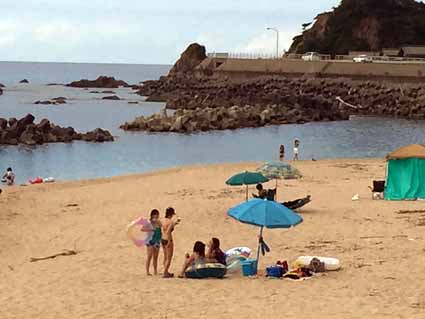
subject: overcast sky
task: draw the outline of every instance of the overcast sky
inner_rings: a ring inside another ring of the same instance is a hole
[[[12,1],[0,0],[0,61],[34,61],[132,63],[147,63],[170,64],[174,62],[185,47],[192,42],[196,41],[207,46],[207,51],[273,53],[275,46],[275,34],[265,30],[267,26],[276,27],[281,31],[282,50],[288,48],[292,38],[301,31],[301,24],[312,21],[316,14],[339,4],[339,0],[197,0],[51,0],[18,0]]]

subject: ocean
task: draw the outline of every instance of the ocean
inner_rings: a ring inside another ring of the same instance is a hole
[[[269,161],[278,159],[278,148],[280,144],[285,144],[287,157],[292,158],[292,144],[295,137],[301,141],[300,158],[304,159],[384,157],[387,153],[400,146],[412,143],[423,143],[425,139],[425,122],[384,118],[354,117],[350,121],[311,123],[300,125],[287,125],[229,131],[201,133],[189,135],[169,134],[152,134],[141,132],[126,132],[119,129],[119,125],[141,115],[149,115],[158,111],[163,107],[163,103],[144,102],[144,98],[134,94],[132,90],[122,88],[114,90],[123,100],[117,101],[101,100],[102,94],[92,94],[88,90],[56,86],[47,86],[46,83],[66,83],[83,78],[94,79],[100,75],[114,76],[132,84],[149,79],[156,79],[168,72],[170,66],[160,65],[79,64],[75,63],[28,63],[0,62],[0,83],[7,85],[0,99],[0,117],[21,117],[30,112],[36,116],[36,123],[44,117],[61,126],[71,126],[82,132],[99,127],[110,130],[116,138],[116,142],[100,144],[77,142],[66,144],[48,144],[34,147],[22,146],[0,146],[0,171],[12,166],[20,183],[37,176],[52,177],[58,180],[86,179],[131,174],[190,164],[250,161]],[[62,96],[68,97],[68,104],[56,106],[33,105],[33,101]],[[24,78],[29,80],[31,84],[17,84]],[[137,100],[140,104],[127,104]]]

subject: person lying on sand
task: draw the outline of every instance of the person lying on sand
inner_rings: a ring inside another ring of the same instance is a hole
[[[172,260],[174,251],[173,232],[175,227],[180,221],[181,219],[173,220],[174,215],[176,214],[174,208],[170,207],[166,209],[165,218],[162,222],[162,239],[161,241],[164,253],[164,271],[163,278],[171,278],[175,275],[171,273],[170,274],[169,270]]]
[[[208,250],[206,256],[208,262],[217,263],[219,263],[225,266],[226,266],[226,256],[222,250],[220,248],[220,242],[218,238],[212,238],[209,243],[208,246]]]
[[[185,273],[190,267],[194,267],[198,265],[206,263],[205,246],[204,242],[196,241],[193,248],[193,252],[192,255],[186,254],[185,262],[184,262],[182,270],[178,277],[180,278],[184,278],[185,277]]]

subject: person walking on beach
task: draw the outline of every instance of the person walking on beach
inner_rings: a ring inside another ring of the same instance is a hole
[[[295,139],[294,142],[294,158],[292,159],[296,160],[299,160],[299,149],[300,141],[297,139]]]
[[[170,207],[166,209],[165,215],[165,219],[162,223],[162,238],[161,242],[163,247],[164,255],[164,271],[163,278],[170,278],[174,277],[174,274],[170,273],[169,270],[172,261],[174,250],[173,233],[175,226],[180,222],[180,218],[174,221],[173,218],[175,214],[174,208]]]
[[[284,145],[280,145],[279,150],[279,160],[282,161],[284,160],[285,150],[285,149]]]
[[[150,214],[150,221],[152,228],[153,232],[152,236],[146,245],[147,249],[146,272],[148,276],[151,276],[150,269],[150,265],[152,261],[154,271],[154,275],[158,275],[158,262],[159,252],[161,245],[162,229],[161,231],[162,226],[159,217],[159,212],[157,209],[153,209]]]

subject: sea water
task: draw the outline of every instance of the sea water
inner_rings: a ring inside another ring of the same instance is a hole
[[[384,157],[387,153],[400,146],[412,143],[423,143],[425,139],[425,122],[384,118],[354,117],[350,121],[311,123],[300,125],[269,126],[261,128],[211,132],[188,135],[163,133],[125,132],[118,127],[126,121],[131,121],[137,116],[153,114],[165,106],[161,103],[144,102],[144,98],[133,93],[131,89],[122,88],[112,90],[123,99],[119,101],[108,101],[100,99],[107,94],[93,94],[88,90],[58,86],[46,86],[47,82],[65,83],[83,78],[93,79],[100,75],[112,76],[133,83],[149,79],[156,79],[168,72],[169,66],[45,63],[0,63],[0,82],[8,85],[0,99],[0,117],[21,117],[28,113],[35,115],[37,122],[46,117],[57,125],[70,126],[81,132],[99,127],[110,130],[116,138],[116,142],[99,144],[81,142],[50,144],[38,146],[0,146],[0,171],[12,166],[20,183],[35,177],[53,177],[58,180],[83,179],[130,174],[189,164],[249,161],[268,161],[277,159],[279,144],[285,144],[287,158],[292,158],[293,139],[300,139],[300,159]],[[69,103],[62,105],[33,105],[34,101],[52,98],[65,95]],[[31,84],[17,84],[22,78],[27,78]],[[135,100],[140,104],[128,104]]]

